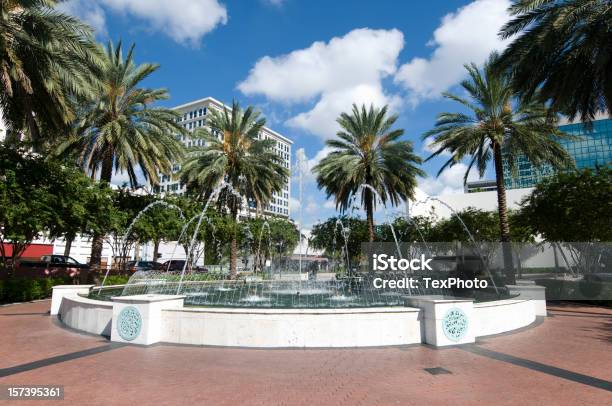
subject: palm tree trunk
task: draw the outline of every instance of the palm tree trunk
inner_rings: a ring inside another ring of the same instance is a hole
[[[232,236],[230,246],[230,279],[235,279],[237,275],[237,228],[236,224],[233,225]],[[230,212],[231,212],[232,219],[236,222],[238,213],[236,198],[234,197],[232,200]]]
[[[515,284],[515,279],[513,266],[512,249],[510,239],[510,232],[508,219],[506,194],[502,161],[501,145],[495,141],[493,144],[495,169],[497,189],[498,207],[500,226],[500,233],[503,255],[504,265],[506,284]]]
[[[99,269],[101,265],[101,260],[103,247],[103,243],[104,233],[97,231],[93,233],[92,244],[92,248],[90,258],[90,268],[95,269]],[[100,181],[107,181],[109,184],[112,178],[113,166],[113,158],[112,154],[107,154],[102,164]]]
[[[365,187],[364,193],[367,219],[369,239],[369,242],[373,242],[375,235],[374,230],[373,207],[373,196],[371,190]]]

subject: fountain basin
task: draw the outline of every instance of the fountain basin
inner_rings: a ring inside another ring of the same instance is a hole
[[[95,300],[78,294],[80,287],[75,287],[72,293],[68,287],[58,287],[64,293],[53,306],[57,306],[59,320],[73,329],[111,337],[113,341],[147,345],[159,342],[182,344],[238,347],[271,348],[361,347],[403,345],[425,342],[437,346],[453,345],[473,342],[478,337],[510,331],[527,326],[536,320],[541,303],[530,299],[507,299],[474,304],[472,300],[436,296],[416,298],[410,305],[381,307],[288,309],[247,307],[193,307],[184,305],[185,296],[152,294],[118,297],[111,301]],[[461,325],[461,317],[465,318],[462,332],[454,328]],[[452,328],[453,337],[446,329],[450,320]],[[454,318],[448,319],[449,312]]]
[[[262,308],[291,309],[349,308],[384,307],[403,307],[405,298],[408,293],[397,290],[395,295],[389,295],[387,290],[374,289],[368,281],[350,282],[343,280],[309,280],[303,281],[281,280],[205,281],[191,280],[180,282],[176,280],[176,275],[155,276],[149,279],[149,275],[144,273],[140,275],[134,275],[128,284],[120,288],[96,288],[88,295],[93,299],[110,301],[113,296],[126,296],[148,294],[179,294],[185,296],[185,306],[203,307]]]
[[[421,337],[419,317],[420,309],[407,307],[395,308],[377,308],[319,309],[280,309],[190,308],[167,310],[163,316],[165,328],[163,341],[183,344],[267,348],[298,347],[355,347],[400,345],[420,343]]]

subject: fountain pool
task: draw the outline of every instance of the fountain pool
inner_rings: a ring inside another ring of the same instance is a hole
[[[54,287],[51,314],[57,316],[62,323],[74,329],[109,337],[113,341],[145,345],[161,342],[198,345],[274,348],[287,347],[347,347],[403,345],[423,342],[437,346],[471,343],[477,337],[506,332],[529,325],[546,313],[544,289],[536,286],[510,286],[506,298],[489,297],[482,301],[450,296],[444,291],[412,291],[410,295],[403,289],[374,289],[368,275],[353,279],[297,281],[277,280],[255,281],[212,281],[184,280],[176,296],[181,275],[135,275],[127,285],[99,287],[83,285]]]

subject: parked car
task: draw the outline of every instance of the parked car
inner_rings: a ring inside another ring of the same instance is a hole
[[[168,260],[162,264],[162,270],[167,271],[182,271],[186,261],[184,260]]]
[[[19,274],[25,276],[59,276],[66,275],[72,277],[76,277],[83,270],[89,270],[89,265],[80,263],[70,256],[58,255],[44,255],[38,260],[22,260],[17,263],[16,269]]]
[[[168,260],[161,265],[161,269],[164,271],[176,272],[180,272],[182,271],[186,261],[184,260]],[[199,266],[195,266],[197,267],[193,267],[193,270],[197,272],[207,272],[207,269]]]
[[[130,261],[125,264],[125,269],[133,272],[140,271],[162,270],[164,266],[160,263],[155,261]]]

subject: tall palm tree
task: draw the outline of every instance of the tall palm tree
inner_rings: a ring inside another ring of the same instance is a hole
[[[504,38],[509,38],[520,34],[506,49],[499,62],[499,67],[513,71],[515,88],[529,98],[538,90],[542,98],[550,102],[551,107],[568,115],[573,118],[579,114],[584,121],[592,120],[597,112],[612,111],[612,2],[603,0],[521,0],[515,1],[509,12],[516,17],[502,28],[500,35]]]
[[[91,96],[96,88],[95,76],[92,72],[99,64],[101,55],[94,41],[90,28],[76,19],[54,10],[55,0],[8,0],[0,2],[0,107],[9,135],[15,137],[18,133],[28,137],[35,147],[39,148],[46,138],[64,135],[71,122],[76,116],[72,99]]]
[[[139,87],[142,81],[158,69],[158,65],[146,63],[137,66],[133,59],[133,45],[124,59],[121,42],[115,48],[110,41],[106,48],[99,78],[102,86],[94,99],[82,106],[79,119],[74,125],[74,135],[57,147],[57,155],[76,156],[78,163],[93,177],[99,176],[101,181],[110,182],[115,171],[127,172],[132,188],[137,184],[136,168],[140,168],[144,178],[155,184],[159,182],[159,173],[171,173],[171,164],[183,158],[183,147],[176,137],[186,132],[177,122],[179,114],[169,109],[150,106],[153,102],[169,98],[166,89],[151,89]],[[102,252],[102,235],[94,234],[92,245],[91,266],[99,266]]]
[[[549,164],[554,168],[562,168],[572,164],[572,160],[568,153],[559,145],[558,139],[568,136],[556,128],[557,117],[540,102],[515,99],[511,77],[506,73],[493,68],[499,55],[493,53],[480,71],[474,63],[465,66],[469,74],[469,79],[462,81],[461,86],[470,97],[463,97],[450,93],[443,93],[444,97],[457,102],[470,111],[469,113],[439,113],[434,128],[423,135],[423,139],[433,137],[431,145],[435,150],[427,160],[444,153],[450,153],[450,157],[439,170],[438,175],[469,156],[469,162],[464,178],[466,182],[469,173],[475,166],[480,176],[484,176],[488,163],[493,160],[496,179],[501,242],[510,242],[510,235],[502,159],[502,152],[506,155],[510,169],[514,173],[517,159],[522,155],[535,166]],[[508,273],[512,262],[505,248],[504,259]]]
[[[208,196],[217,185],[224,181],[231,185],[234,191],[251,201],[257,201],[258,205],[267,203],[271,200],[274,192],[281,192],[290,174],[274,151],[275,142],[270,139],[260,139],[265,120],[251,106],[243,111],[237,102],[234,102],[231,109],[225,108],[220,112],[210,108],[207,120],[207,128],[202,128],[195,131],[193,136],[203,138],[205,142],[203,147],[194,147],[184,162],[179,175],[188,188],[195,190],[202,196]],[[242,198],[226,191],[223,196],[228,208],[232,220],[237,221]],[[237,269],[237,231],[235,228],[231,236],[230,252],[230,276],[234,279]]]
[[[377,203],[374,189],[385,205],[388,201],[393,205],[397,205],[403,200],[413,197],[417,176],[424,176],[424,172],[417,166],[421,163],[421,159],[413,153],[413,147],[410,141],[398,139],[404,134],[404,129],[392,129],[398,115],[387,116],[387,106],[376,108],[372,104],[368,110],[364,104],[360,108],[353,103],[351,114],[342,113],[337,120],[341,128],[337,135],[338,139],[327,140],[326,145],[333,148],[332,152],[313,168],[319,188],[323,188],[328,196],[334,195],[336,207],[344,211],[348,210],[357,193],[361,192],[361,203],[366,212],[370,242],[374,241],[374,212]]]

